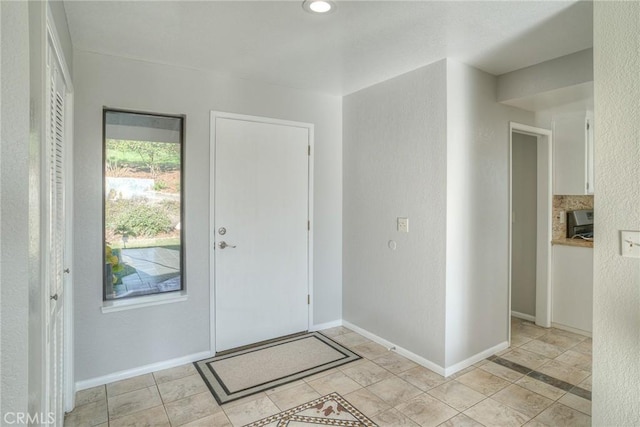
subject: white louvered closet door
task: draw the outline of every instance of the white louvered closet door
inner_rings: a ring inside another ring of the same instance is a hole
[[[53,48],[49,42],[47,49],[47,69],[48,77],[46,122],[46,190],[43,195],[45,199],[45,214],[47,219],[45,236],[47,240],[45,257],[47,264],[45,280],[48,293],[45,294],[47,299],[47,338],[46,357],[48,408],[47,414],[52,412],[56,421],[48,425],[63,426],[64,410],[63,404],[64,386],[63,382],[64,374],[64,269],[65,223],[65,105],[66,89],[60,66],[53,51]]]

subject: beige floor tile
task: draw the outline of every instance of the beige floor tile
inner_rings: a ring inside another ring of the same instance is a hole
[[[563,396],[567,392],[563,390],[528,376],[526,376],[514,383],[533,392],[539,394],[552,400],[556,400]]]
[[[395,406],[409,400],[417,395],[421,394],[421,390],[407,382],[395,376],[390,378],[386,379],[367,387],[367,389],[379,397],[391,406]]]
[[[283,411],[313,400],[322,396],[307,383],[302,382],[302,383],[294,387],[285,389],[268,395],[271,400]]]
[[[431,395],[436,398],[459,411],[463,411],[471,407],[486,398],[486,396],[460,383],[456,380],[445,383],[427,392]]]
[[[211,393],[207,390],[206,392],[192,395],[183,399],[173,401],[165,404],[166,411],[172,426],[178,426],[221,412],[222,408],[218,405]]]
[[[342,372],[362,386],[365,387],[392,376],[393,374],[380,366],[370,361],[366,361],[364,362],[342,371]]]
[[[483,425],[479,423],[467,416],[461,413],[441,424],[439,427],[483,427]]]
[[[473,364],[473,366],[478,367],[490,362],[489,361],[488,359],[484,359],[480,361]]]
[[[68,427],[77,427],[96,426],[108,421],[108,417],[107,404],[106,400],[100,400],[95,402],[89,403],[81,406],[77,406],[73,411],[65,416],[64,424]]]
[[[344,395],[361,388],[359,384],[343,373],[339,371],[337,371],[332,374],[325,376],[309,382],[307,383],[313,388],[322,396],[335,392]]]
[[[541,355],[545,357],[553,359],[561,354],[565,351],[563,348],[538,340],[532,340],[520,346],[521,349],[536,353]]]
[[[343,396],[349,403],[350,403],[366,416],[371,418],[382,412],[389,410],[391,407],[377,396],[366,389],[360,389]]]
[[[224,411],[231,422],[234,426],[241,426],[275,414],[281,412],[278,408],[268,397],[264,396],[264,397],[254,400],[229,408],[224,408]]]
[[[187,364],[159,371],[153,373],[153,375],[157,384],[163,383],[182,378],[188,376],[193,375],[198,373],[196,369],[192,363]]]
[[[341,370],[337,368],[331,368],[333,369],[326,370],[305,378],[303,380],[308,383],[322,377],[333,374],[339,372],[341,372]],[[352,363],[356,363],[358,362],[354,362]]]
[[[427,391],[448,381],[448,379],[428,369],[421,366],[419,366],[398,374],[399,377],[417,387],[423,391]]]
[[[519,347],[528,342],[533,338],[529,338],[521,335],[512,335],[511,340],[511,347]]]
[[[447,377],[448,380],[451,380],[456,379],[466,374],[467,373],[471,372],[476,369],[478,368],[472,365],[457,372]],[[489,362],[490,361],[486,362],[489,363]]]
[[[532,352],[526,350],[521,348],[516,348],[500,357],[534,370],[545,363],[549,361],[550,359],[539,354]]]
[[[337,342],[341,344],[350,348],[357,346],[362,344],[371,342],[370,340],[354,332],[350,332],[343,334],[334,336],[332,339]]]
[[[75,404],[76,407],[95,402],[102,400],[106,400],[106,387],[103,385],[79,391],[76,393]]]
[[[519,336],[527,338],[534,339],[543,335],[549,331],[547,329],[539,327],[533,324],[529,323],[520,323],[512,326],[512,340],[514,336]]]
[[[341,335],[352,332],[352,331],[342,326],[338,326],[320,331],[323,335],[330,337],[334,337],[338,335]]]
[[[107,396],[111,397],[133,391],[147,388],[155,385],[155,381],[152,374],[146,374],[123,380],[112,383],[106,385]]]
[[[556,360],[552,360],[537,369],[540,372],[563,381],[576,385],[583,381],[592,374],[588,371],[584,371],[563,363]]]
[[[591,355],[587,355],[573,350],[569,350],[557,357],[555,360],[574,367],[584,371],[591,371],[592,367],[592,359]]]
[[[371,420],[379,426],[390,427],[419,427],[419,425],[414,422],[410,419],[395,409],[391,409],[380,414]]]
[[[538,338],[538,340],[561,348],[565,351],[578,344],[585,339],[584,337],[580,338],[577,336],[572,336],[560,335],[557,333],[550,332]]]
[[[109,419],[111,420],[125,416],[140,411],[162,405],[162,401],[159,394],[156,386],[154,386],[139,390],[137,390],[111,397],[110,395],[107,400],[108,404]]]
[[[457,379],[457,381],[467,386],[484,395],[489,396],[510,385],[510,382],[481,369],[476,369],[463,375]]]
[[[555,403],[535,418],[534,421],[550,427],[566,426],[577,427],[591,427],[591,417],[559,403]]]
[[[172,427],[163,406],[157,406],[152,408],[144,410],[119,418],[109,421],[109,427]]]
[[[307,383],[302,379],[296,381],[279,386],[265,391],[265,394],[269,396],[269,395],[285,390],[299,386]]]
[[[536,416],[553,403],[554,401],[517,385],[513,384],[492,396],[492,399],[504,404],[529,417],[532,418]]]
[[[396,407],[402,413],[423,427],[434,427],[451,418],[458,414],[456,410],[429,395],[424,393]]]
[[[199,374],[196,374],[159,384],[158,383],[158,388],[165,404],[172,401],[177,400],[196,394],[207,391],[209,390]]]
[[[592,391],[592,378],[590,375],[589,377],[577,385],[580,387],[587,390]]]
[[[353,347],[353,351],[365,358],[372,359],[388,352],[389,350],[385,347],[381,345],[374,342],[370,342],[362,344]]]
[[[222,405],[221,406],[225,411],[228,409],[232,408],[235,406],[241,405],[252,401],[255,400],[263,398],[267,396],[266,393],[262,392],[251,395],[245,397]]]
[[[402,356],[394,352],[388,352],[372,360],[374,362],[382,367],[395,374],[398,374],[405,371],[418,366],[417,364]]]
[[[558,400],[558,402],[567,406],[571,408],[591,416],[591,412],[592,402],[589,400],[573,394],[568,393]]]
[[[489,426],[498,426],[503,427],[520,426],[529,420],[529,417],[511,408],[496,401],[491,398],[488,398],[464,412],[466,415],[482,424]]]
[[[191,422],[182,426],[183,427],[233,427],[233,426],[227,417],[225,413],[221,411],[213,415],[208,416],[204,418]]]
[[[478,368],[483,370],[508,381],[513,382],[517,381],[525,375],[513,370],[497,364],[493,362],[490,362]]]
[[[592,355],[592,338],[588,338],[583,341],[574,347],[573,346],[572,350],[588,355]]]
[[[588,337],[580,334],[578,334],[560,329],[555,328],[551,328],[550,332],[554,334],[559,335],[578,340],[580,342],[585,340],[589,338]]]

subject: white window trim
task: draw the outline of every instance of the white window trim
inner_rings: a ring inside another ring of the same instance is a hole
[[[159,305],[186,301],[189,298],[185,290],[181,291],[141,296],[119,300],[104,301],[100,311],[104,314],[123,311]]]

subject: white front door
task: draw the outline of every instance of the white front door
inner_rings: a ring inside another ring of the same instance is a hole
[[[290,334],[308,330],[309,258],[309,176],[311,125],[292,123],[261,118],[220,113],[212,113],[214,185],[213,227],[215,295],[215,351],[221,351]]]

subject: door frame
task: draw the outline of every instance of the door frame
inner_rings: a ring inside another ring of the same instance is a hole
[[[63,247],[63,263],[65,270],[63,277],[63,310],[62,314],[63,328],[63,372],[62,376],[63,386],[63,410],[70,413],[75,406],[74,346],[74,339],[73,272],[73,224],[73,140],[74,122],[73,118],[74,106],[74,90],[70,71],[66,62],[50,5],[46,5],[46,28],[45,43],[51,45],[51,51],[59,65],[66,91],[64,101],[65,105],[64,166],[64,177],[63,200],[65,212],[64,224],[65,228]],[[49,295],[43,292],[42,328],[46,328],[48,312],[46,308],[49,303]],[[46,282],[50,280],[49,272],[45,268],[43,273]],[[46,53],[44,53],[43,62],[46,71]],[[42,134],[46,146],[46,129]],[[44,345],[45,351],[50,351],[45,340]],[[48,357],[44,356],[43,361],[47,364]],[[45,93],[43,99],[47,99],[49,93]],[[47,368],[45,365],[43,372],[47,375]],[[45,51],[49,47],[45,45]]]
[[[221,118],[267,124],[271,124],[295,127],[307,129],[309,150],[308,163],[308,218],[310,225],[308,232],[307,251],[308,269],[307,273],[308,293],[310,300],[308,306],[307,331],[313,324],[313,308],[314,304],[313,291],[313,264],[314,220],[313,216],[314,184],[314,124],[257,116],[217,111],[211,110],[210,115],[210,159],[209,224],[210,296],[210,352],[212,356],[216,354],[215,337],[216,330],[215,317],[215,244],[216,238],[215,215],[215,180],[216,140],[216,119]]]
[[[511,342],[511,327],[512,267],[513,199],[512,195],[513,187],[513,132],[528,135],[536,137],[537,154],[537,226],[536,277],[536,302],[535,323],[540,326],[551,327],[552,252],[553,186],[553,136],[551,130],[530,126],[515,122],[509,122],[509,185],[508,196],[509,200],[508,225],[508,319],[507,317],[509,346]]]

